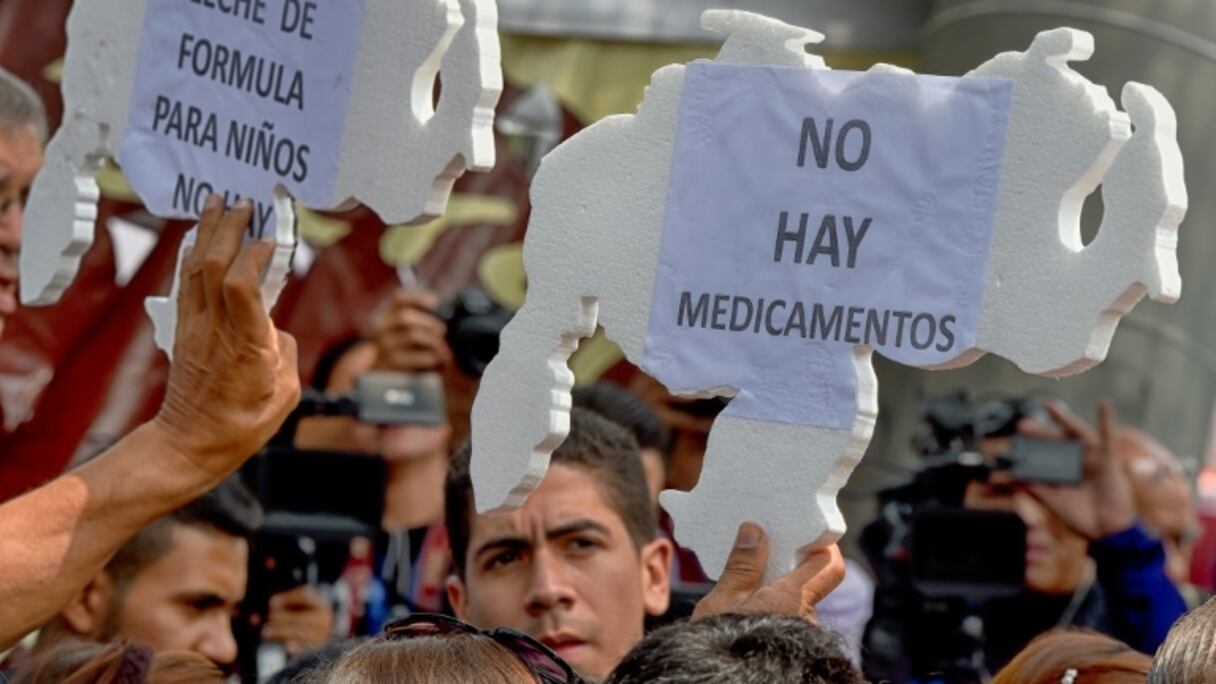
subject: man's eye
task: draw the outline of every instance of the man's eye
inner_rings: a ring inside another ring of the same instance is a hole
[[[197,613],[204,613],[218,609],[222,609],[227,606],[226,602],[221,598],[214,596],[204,596],[184,601],[184,605],[191,611]]]
[[[600,545],[596,540],[584,537],[575,537],[570,540],[568,544],[571,549],[580,551],[591,550],[599,547]]]
[[[519,560],[520,556],[519,552],[515,551],[505,551],[490,558],[487,564],[487,569],[493,569],[503,567],[511,564]]]

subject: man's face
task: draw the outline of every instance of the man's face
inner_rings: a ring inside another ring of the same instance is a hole
[[[1088,544],[1085,538],[1069,530],[1056,515],[1045,507],[1021,486],[1011,480],[1006,473],[994,473],[987,482],[973,482],[967,488],[964,505],[975,510],[996,510],[1016,513],[1026,525],[1026,556],[1025,585],[1033,591],[1046,594],[1066,594],[1075,591],[1084,579],[1088,562]]]
[[[1191,555],[1194,544],[1194,533],[1198,526],[1189,479],[1176,458],[1167,448],[1142,431],[1128,428],[1118,428],[1115,435],[1115,449],[1129,476],[1140,518],[1146,528],[1161,539],[1166,554],[1166,573],[1173,582],[1181,586],[1189,580]]]
[[[548,645],[585,676],[603,678],[642,637],[644,616],[667,611],[671,546],[663,539],[650,542],[638,553],[620,516],[605,500],[592,474],[573,466],[552,465],[538,489],[516,511],[474,516],[463,577],[449,580],[449,597],[459,617],[482,628],[509,627],[528,634]]]
[[[9,130],[0,128],[0,336],[3,332],[6,320],[17,311],[18,259],[22,237],[22,213],[25,194],[43,163],[42,153],[37,134],[33,124]]]
[[[247,577],[248,547],[245,540],[207,529],[174,524],[171,533],[171,549],[132,578],[109,617],[111,637],[124,637],[160,652],[174,650],[193,651],[220,665],[232,664],[238,649],[230,626],[236,607],[245,595]]]

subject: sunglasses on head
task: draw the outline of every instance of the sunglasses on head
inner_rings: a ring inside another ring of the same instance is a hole
[[[384,627],[383,635],[390,640],[423,637],[440,637],[464,634],[475,634],[489,637],[512,653],[544,684],[583,684],[583,682],[568,664],[548,647],[525,634],[511,629],[501,628],[490,630],[482,630],[457,619],[445,615],[420,613],[408,616],[389,623]]]

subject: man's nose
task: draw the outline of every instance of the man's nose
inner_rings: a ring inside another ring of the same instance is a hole
[[[564,566],[560,559],[548,551],[540,550],[534,557],[526,601],[526,607],[529,614],[534,617],[553,609],[573,605],[574,593],[566,580]]]
[[[202,636],[194,650],[199,654],[219,665],[231,665],[237,658],[237,645],[231,627],[231,622],[227,615],[218,615],[213,619],[209,621]]]
[[[1037,501],[1032,495],[1024,491],[1018,491],[1014,496],[1014,512],[1021,518],[1028,528],[1043,527],[1047,521],[1047,514],[1042,504]]]
[[[20,248],[22,236],[23,208],[19,202],[13,202],[0,216],[0,248],[16,252]]]

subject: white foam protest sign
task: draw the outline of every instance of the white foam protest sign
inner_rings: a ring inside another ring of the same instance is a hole
[[[873,350],[906,364],[933,369],[966,365],[987,352],[999,353],[1029,372],[1058,376],[1078,372],[1102,360],[1119,318],[1147,293],[1165,302],[1178,298],[1180,286],[1174,250],[1186,200],[1172,108],[1157,91],[1135,83],[1124,88],[1122,113],[1108,95],[1067,66],[1093,52],[1090,35],[1070,28],[1040,33],[1026,52],[1001,54],[962,78],[929,77],[884,65],[865,73],[835,73],[802,49],[821,35],[746,12],[710,11],[703,22],[728,37],[717,59],[658,70],[636,115],[608,117],[549,154],[534,180],[532,217],[523,250],[529,285],[526,303],[503,333],[499,355],[488,368],[474,407],[472,473],[479,510],[520,505],[544,475],[550,454],[568,431],[569,354],[600,324],[630,359],[680,395],[734,397],[712,428],[701,479],[691,493],[665,492],[662,500],[675,519],[678,540],[696,550],[709,573],[719,574],[739,522],[759,521],[773,538],[769,575],[786,571],[806,548],[833,542],[845,529],[835,499],[868,445],[877,412],[877,384],[870,361]],[[1103,181],[1104,216],[1097,240],[1083,248],[1079,233],[1080,204]]]
[[[292,200],[314,209],[341,209],[362,201],[389,223],[407,223],[442,214],[454,180],[467,169],[488,170],[494,164],[493,110],[502,87],[494,0],[427,0],[405,3],[386,0],[80,0],[70,13],[63,82],[65,119],[48,146],[45,167],[32,186],[26,221],[32,226],[22,256],[22,300],[27,304],[53,304],[72,280],[91,241],[98,197],[95,175],[106,157],[116,156],[134,190],[155,215],[177,218],[197,218],[208,193],[219,192],[230,204],[246,196],[256,203],[249,238],[274,238],[279,246],[262,291],[271,306],[288,272],[295,242]],[[160,345],[171,349],[174,298],[148,301]],[[436,103],[436,81],[442,71],[443,86]]]

